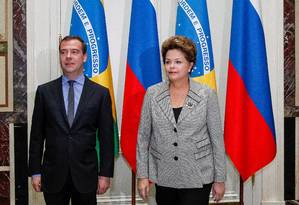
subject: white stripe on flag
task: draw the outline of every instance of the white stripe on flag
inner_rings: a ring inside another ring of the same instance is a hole
[[[153,6],[155,10],[156,12],[157,10],[157,1],[153,0],[149,0]]]
[[[250,0],[251,3],[257,12],[261,20],[261,1],[259,0]]]

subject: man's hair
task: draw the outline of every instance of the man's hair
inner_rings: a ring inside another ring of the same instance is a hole
[[[87,49],[86,45],[84,41],[81,37],[77,36],[73,36],[69,35],[67,36],[66,36],[60,41],[59,46],[59,50],[60,52],[62,42],[66,41],[75,40],[79,40],[77,41],[81,42],[82,47],[82,51],[84,55],[85,54],[87,50]]]

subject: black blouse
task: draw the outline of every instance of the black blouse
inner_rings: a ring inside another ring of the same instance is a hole
[[[182,109],[182,107],[177,107],[179,108],[173,108],[174,115],[176,122],[177,122]]]

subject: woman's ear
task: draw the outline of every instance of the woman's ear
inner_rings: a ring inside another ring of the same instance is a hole
[[[194,65],[194,64],[195,63],[191,62],[189,67],[188,72],[191,73],[192,69]]]

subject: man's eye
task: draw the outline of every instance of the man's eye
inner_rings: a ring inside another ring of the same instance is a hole
[[[77,50],[72,50],[72,54],[78,54],[80,52]]]

